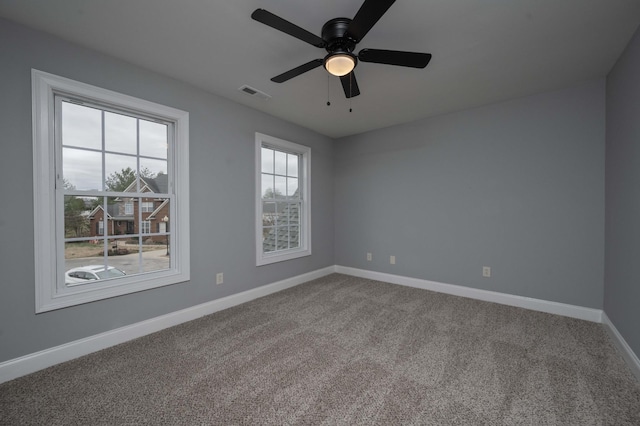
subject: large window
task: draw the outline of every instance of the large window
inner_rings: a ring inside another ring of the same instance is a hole
[[[36,267],[36,311],[41,312],[183,281],[189,280],[188,165],[188,113],[42,72],[32,70],[33,96],[35,239]],[[161,204],[162,211],[156,212],[147,200],[150,191]]]
[[[257,266],[296,258],[311,254],[310,209],[310,148],[280,139],[256,133],[256,246]]]

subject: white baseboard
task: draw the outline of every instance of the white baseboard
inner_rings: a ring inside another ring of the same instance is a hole
[[[66,361],[174,326],[225,309],[325,276],[334,272],[454,295],[528,309],[596,322],[603,322],[635,374],[640,380],[640,362],[602,310],[595,309],[472,288],[461,286],[335,265],[300,275],[250,290],[116,329],[0,363],[0,384],[8,381]]]
[[[602,321],[613,342],[625,360],[630,369],[639,381],[640,379],[640,360],[618,331],[604,311]]]
[[[390,274],[336,265],[335,272],[343,274],[386,282],[443,293],[512,306],[585,320],[598,323],[602,322],[602,310],[519,296],[461,286]]]
[[[62,362],[68,361],[85,355],[189,321],[274,293],[335,272],[334,265],[270,284],[191,307],[147,320],[47,349],[18,358],[0,363],[0,384],[5,382],[26,375]]]

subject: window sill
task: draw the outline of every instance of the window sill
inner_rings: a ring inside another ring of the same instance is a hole
[[[263,254],[262,257],[257,259],[256,266],[262,266],[303,257],[310,256],[311,254],[311,249],[297,249],[293,250],[284,252],[283,251],[270,254]]]

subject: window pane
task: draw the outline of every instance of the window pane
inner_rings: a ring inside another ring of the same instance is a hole
[[[287,190],[287,186],[286,177],[278,176],[276,175],[274,181],[275,179],[275,198],[283,198],[286,196]]]
[[[88,228],[86,236],[95,238],[104,236],[104,231],[105,225],[104,223],[106,219],[104,201],[104,197],[96,197],[94,204],[92,209],[87,216]]]
[[[171,236],[166,234],[160,235],[157,234],[171,231],[171,224],[169,200],[166,198],[153,202],[147,199],[143,199],[141,205],[143,210],[149,210],[153,207],[152,214],[146,212],[142,213],[141,231],[142,235],[142,243],[141,247],[142,259],[141,267],[143,272],[148,272],[159,271],[169,269],[171,252]]]
[[[289,230],[289,247],[292,248],[296,248],[300,247],[300,234],[299,227],[297,226],[291,226]]]
[[[262,174],[262,187],[261,191],[263,199],[270,199],[275,198],[274,191],[274,184],[273,175]]]
[[[102,253],[104,249],[104,241],[94,242],[84,242],[65,243],[65,273],[64,282],[66,287],[72,287],[95,283],[99,280],[96,272],[105,270]]]
[[[65,243],[65,286],[75,286],[97,282],[97,277],[94,272],[95,269],[104,269],[104,240],[96,239],[78,242],[69,242]]]
[[[298,177],[298,168],[299,156],[297,155],[291,154],[287,154],[287,162],[288,166],[287,171],[287,175],[291,177]]]
[[[111,154],[105,154],[105,166],[106,172],[105,185],[105,189],[109,191],[120,192],[125,191],[135,180],[136,176],[135,171],[137,167],[137,162],[136,157],[123,155]],[[137,189],[135,185],[133,185],[130,191],[136,191]]]
[[[168,126],[164,124],[152,122],[145,120],[139,120],[140,132],[140,155],[166,159],[168,150],[168,143],[167,138]]]
[[[269,173],[274,174],[274,151],[270,149],[262,147],[261,150],[261,157],[262,167],[261,171],[264,173]]]
[[[110,112],[105,112],[105,149],[109,151],[133,154],[137,154],[137,130],[136,119],[132,117]]]
[[[302,202],[298,202],[296,203],[292,203],[291,206],[291,210],[290,214],[289,219],[290,224],[299,224],[300,222],[300,218],[302,215],[303,204]]]
[[[288,208],[287,203],[283,202],[279,202],[277,203],[276,204],[276,213],[275,218],[274,225],[280,226],[284,225],[288,225]]]
[[[133,224],[134,220],[133,213],[127,215],[126,206],[129,199],[124,200],[117,197],[107,197],[106,206],[106,210],[107,214],[105,219],[106,235],[114,236],[132,234],[133,234]],[[90,218],[90,223],[95,223],[97,218],[102,219],[102,209],[100,208],[93,217]],[[101,208],[104,201],[102,197],[100,200],[100,206]]]
[[[143,245],[142,258],[142,272],[148,272],[161,271],[169,268],[171,264],[171,252],[169,248],[170,241],[168,240],[171,238],[168,234],[163,236],[164,242],[160,241],[155,242],[153,245]]]
[[[296,225],[299,224],[300,210],[300,203],[280,202],[282,203],[278,203],[278,210],[277,225],[282,226],[287,226],[292,224]]]
[[[108,240],[107,255],[108,259],[107,261],[110,266],[115,266],[122,270],[128,269],[126,270],[133,271],[129,266],[134,265],[134,269],[137,270],[137,261],[136,256],[138,249],[137,239],[132,241],[129,239],[123,237],[121,238],[111,238]],[[113,262],[115,258],[120,259],[116,262]],[[108,274],[111,275],[117,276],[116,274]]]
[[[276,174],[282,175],[286,175],[287,169],[287,154],[283,152],[279,151],[275,151],[274,159],[275,173]]]
[[[167,161],[163,160],[155,160],[151,159],[141,158],[140,161],[140,172],[142,177],[150,177],[155,178],[158,174],[162,174],[166,175],[168,170],[168,165]]]
[[[63,148],[63,176],[66,189],[89,190],[102,190],[102,153],[70,148]]]
[[[107,251],[106,264],[110,267],[106,270],[102,270],[98,274],[101,279],[121,277],[125,275],[133,275],[140,272],[140,247],[137,238],[124,238],[109,238],[107,246]]]
[[[138,217],[137,213],[138,203],[136,199],[130,198],[123,198],[117,197],[118,208],[117,209],[119,214],[118,219],[119,223],[116,225],[117,235],[131,235],[136,233],[136,224],[138,221]]]
[[[170,265],[170,235],[163,235],[161,236],[155,236],[146,240],[143,244],[142,249],[142,268],[143,272],[151,272],[169,269]]]
[[[298,190],[298,179],[289,177],[288,179],[287,177],[287,196],[291,198],[295,197],[299,197]]]
[[[102,149],[102,138],[101,111],[97,109],[71,103],[62,101],[62,144],[66,146],[71,146],[95,149]]]
[[[88,215],[93,206],[97,205],[97,198],[69,196],[64,196],[64,226],[65,238],[70,238],[89,237],[89,224]]]
[[[155,222],[155,228],[152,232],[170,232],[172,228],[171,226],[170,207],[170,203],[168,197],[163,199],[156,199],[154,203],[154,213],[153,219]],[[165,227],[165,231],[161,230],[163,223]]]
[[[262,202],[262,226],[272,226],[276,224],[277,213],[276,212],[276,203],[270,202]]]
[[[267,253],[276,251],[276,246],[275,241],[276,235],[275,237],[276,228],[265,228],[263,234],[263,252]]]
[[[274,252],[276,249],[276,226],[270,226],[268,227],[263,227],[262,233],[263,243],[263,252]],[[274,217],[274,224],[276,220]]]
[[[300,203],[282,203],[284,207],[281,215],[282,219],[280,223],[281,225],[288,224],[286,225],[295,224],[299,224],[300,210]]]
[[[277,249],[280,250],[284,250],[289,248],[289,236],[288,227],[277,227],[276,244]]]
[[[104,229],[103,235],[117,235],[119,229],[116,228],[116,224],[117,220],[120,216],[120,208],[123,207],[120,203],[117,203],[115,197],[106,197],[106,214],[103,225]],[[101,202],[104,203],[104,201]]]
[[[168,188],[167,161],[161,160],[156,160],[141,158],[140,161],[140,175],[150,187],[150,191],[158,193],[168,193]]]

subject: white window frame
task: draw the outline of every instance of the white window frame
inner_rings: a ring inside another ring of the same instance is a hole
[[[124,214],[128,216],[134,214],[134,206],[132,201],[125,203],[125,207]]]
[[[141,225],[140,234],[151,234],[151,221],[146,220],[142,220],[140,223]]]
[[[311,151],[309,147],[260,133],[255,134],[255,179],[256,209],[255,213],[256,239],[256,265],[260,266],[312,255],[311,234]],[[262,149],[263,145],[276,149],[301,155],[301,162],[299,170],[299,188],[301,195],[300,230],[300,246],[297,248],[265,253],[263,249],[263,227],[262,218],[263,214],[262,191]]]
[[[154,203],[153,201],[149,202],[142,201],[141,204],[141,212],[144,213],[150,213],[154,211]]]
[[[180,110],[32,69],[32,96],[34,211],[35,299],[35,312],[40,313],[190,280],[189,207],[189,130],[189,113]],[[60,260],[56,252],[60,242],[57,231],[58,223],[56,209],[56,185],[63,185],[61,173],[56,173],[56,161],[54,99],[56,94],[79,97],[89,101],[139,113],[145,113],[172,123],[174,129],[172,151],[169,164],[173,177],[173,201],[171,205],[172,229],[170,267],[165,270],[128,276],[96,285],[69,287],[61,290],[58,282],[64,282],[64,259]]]

